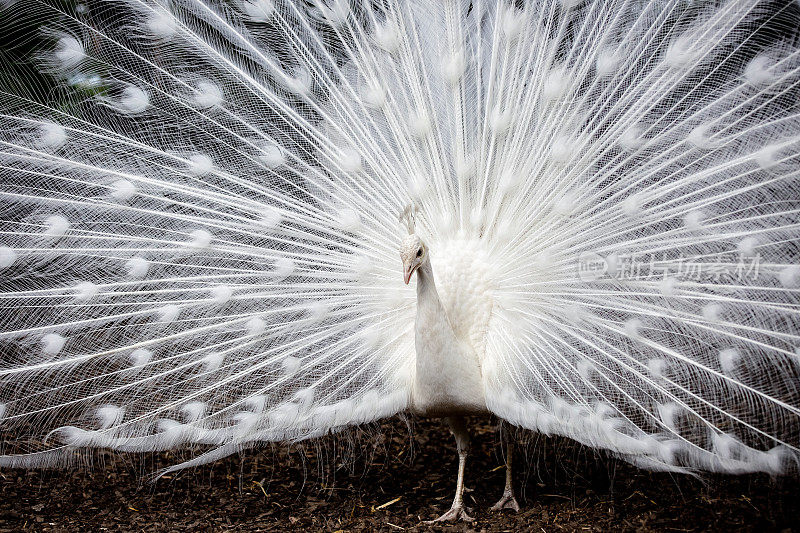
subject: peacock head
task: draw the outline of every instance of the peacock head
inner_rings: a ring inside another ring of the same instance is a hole
[[[413,273],[428,259],[427,248],[417,234],[413,233],[405,237],[401,243],[400,254],[403,265],[405,283],[408,284]]]

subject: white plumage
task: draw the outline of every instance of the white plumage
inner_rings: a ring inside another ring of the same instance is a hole
[[[241,0],[230,2],[120,0],[87,5],[76,14],[39,1],[10,3],[2,9],[43,17],[52,46],[42,57],[42,70],[55,75],[63,103],[45,90],[40,99],[5,90],[0,105],[0,284],[1,320],[0,427],[15,438],[0,457],[1,465],[46,467],[70,463],[77,449],[97,447],[144,452],[196,444],[199,455],[175,468],[201,464],[265,441],[303,440],[406,411],[449,418],[463,460],[468,446],[461,414],[487,412],[521,428],[567,436],[653,470],[781,473],[795,471],[800,449],[800,108],[800,17],[796,3],[737,0],[715,3],[598,1],[462,1]],[[450,518],[463,518],[461,477]],[[397,217],[404,209],[416,232],[409,236]],[[510,481],[499,507],[515,505]],[[416,283],[417,292],[403,285],[402,268]]]

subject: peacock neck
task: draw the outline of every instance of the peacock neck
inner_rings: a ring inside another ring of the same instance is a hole
[[[418,300],[422,298],[429,298],[433,295],[438,302],[438,294],[436,291],[432,267],[430,261],[425,261],[417,270],[417,296]]]
[[[417,269],[417,319],[423,318],[429,320],[436,318],[446,324],[448,329],[451,329],[445,310],[439,298],[434,279],[433,270],[430,261],[426,261]]]

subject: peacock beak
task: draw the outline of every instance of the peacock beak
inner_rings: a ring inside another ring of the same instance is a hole
[[[416,267],[419,265],[409,264],[408,265],[404,265],[404,281],[406,285],[408,285],[410,281],[410,279],[416,269]]]

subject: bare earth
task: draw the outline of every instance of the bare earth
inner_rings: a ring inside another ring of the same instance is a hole
[[[517,490],[521,513],[487,511],[501,494],[504,480],[498,433],[489,419],[471,420],[475,440],[467,474],[467,486],[475,489],[465,498],[474,509],[475,523],[431,527],[420,523],[448,510],[455,483],[456,457],[453,439],[440,421],[417,420],[409,423],[395,418],[368,432],[327,439],[322,445],[284,446],[252,450],[198,470],[185,471],[150,484],[151,473],[182,459],[171,453],[147,457],[98,453],[91,469],[64,471],[0,471],[0,531],[282,531],[287,529],[317,531],[599,531],[800,531],[800,483],[794,479],[771,480],[766,476],[708,477],[703,480],[682,476],[648,473],[579,446],[568,440],[527,434],[518,457]]]

